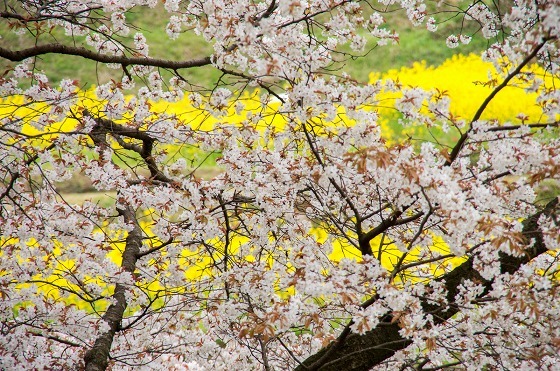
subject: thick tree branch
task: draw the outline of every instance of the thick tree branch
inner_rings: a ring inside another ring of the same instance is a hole
[[[154,252],[158,251],[169,245],[173,243],[174,241],[173,237],[170,237],[167,241],[162,243],[147,250],[143,252],[139,252],[136,256],[138,260],[139,259]]]
[[[152,155],[153,147],[156,139],[150,136],[147,132],[134,128],[121,125],[109,120],[101,118],[94,118],[97,124],[89,135],[98,146],[107,146],[106,138],[106,134],[111,134],[123,148],[134,151],[139,154],[144,161],[150,172],[151,180],[172,184],[173,180],[167,177],[159,168]],[[137,145],[123,141],[121,136],[142,141],[142,146]],[[84,111],[84,116],[92,117],[88,111]]]
[[[372,255],[372,250],[369,242],[382,233],[386,231],[390,228],[396,226],[410,223],[418,219],[424,215],[424,212],[419,212],[411,216],[399,219],[405,210],[396,210],[389,218],[385,219],[374,228],[370,230],[366,233],[361,234],[359,237],[360,251],[361,249],[362,254],[368,255]]]
[[[36,46],[20,50],[11,50],[6,48],[0,47],[0,57],[14,62],[18,62],[25,59],[47,54],[58,54],[82,57],[89,60],[104,63],[111,63],[120,64],[124,66],[134,65],[149,66],[175,70],[182,69],[205,66],[211,64],[211,56],[185,61],[173,61],[148,57],[136,57],[109,55],[92,51],[82,47],[69,46],[56,43],[51,43]]]
[[[307,370],[336,371],[345,370],[364,371],[382,363],[397,351],[403,349],[411,343],[408,339],[401,337],[399,333],[400,327],[396,322],[392,323],[392,315],[387,315],[378,327],[362,335],[352,334],[343,336],[346,340],[342,345],[338,339],[304,361],[295,369],[301,371]],[[531,216],[524,222],[523,235],[528,243],[523,256],[517,257],[505,254],[500,254],[501,273],[513,273],[536,256],[545,253],[547,249],[543,241],[543,237],[538,225],[538,221],[542,214],[558,218],[560,212],[558,198],[546,205],[545,209]],[[447,300],[451,305],[444,307],[431,303],[426,300],[422,302],[423,310],[432,313],[435,323],[443,323],[459,311],[458,307],[452,304],[459,290],[461,283],[465,280],[481,282],[487,294],[492,288],[492,282],[482,278],[473,266],[473,259],[472,257],[452,271],[437,280],[444,282],[447,290]],[[346,356],[353,353],[352,357]]]

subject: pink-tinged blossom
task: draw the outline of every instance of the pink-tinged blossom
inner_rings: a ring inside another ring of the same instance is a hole
[[[459,45],[459,38],[455,35],[451,34],[453,35],[448,36],[446,40],[446,45],[450,48],[457,48]]]
[[[437,31],[438,26],[434,17],[429,17],[426,23],[427,30],[431,32],[433,32]]]

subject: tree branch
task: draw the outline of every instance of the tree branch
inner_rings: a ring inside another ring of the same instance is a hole
[[[136,256],[137,259],[139,259],[154,252],[158,251],[171,244],[174,242],[173,237],[170,237],[167,241],[162,243],[147,250],[143,252],[139,252]]]
[[[556,122],[546,123],[525,124],[517,125],[507,125],[494,127],[487,129],[488,132],[505,131],[516,130],[522,127],[527,127],[532,129],[541,128],[551,128],[560,126],[560,121],[554,121]]]
[[[64,339],[63,338],[51,335],[45,334],[38,332],[30,331],[32,332],[29,332],[32,336],[41,337],[46,339],[55,341],[59,343],[67,345],[73,347],[81,347],[81,344]]]
[[[18,62],[25,59],[47,54],[58,54],[82,57],[86,59],[102,63],[111,63],[120,64],[123,66],[134,65],[149,66],[175,70],[189,68],[205,66],[212,63],[211,56],[185,61],[173,61],[148,57],[133,57],[110,55],[92,51],[82,47],[69,46],[56,43],[50,43],[14,51],[6,48],[0,47],[0,57],[14,62]]]
[[[2,201],[13,189],[17,180],[21,177],[21,173],[16,171],[17,172],[10,172],[11,178],[6,187],[0,196],[0,201]],[[39,158],[39,151],[26,160],[24,163],[27,167],[34,162]],[[55,143],[52,143],[44,149],[45,152],[55,148]],[[2,214],[2,209],[0,209],[0,217]]]
[[[94,118],[97,124],[90,134],[93,141],[102,146],[107,145],[106,140],[106,133],[111,134],[123,148],[134,151],[139,154],[144,161],[150,172],[151,180],[159,181],[172,184],[173,180],[167,177],[159,168],[152,156],[153,145],[156,139],[150,136],[147,132],[134,128],[121,125],[109,120],[101,118]],[[117,136],[122,136],[142,141],[142,146],[125,142]],[[89,111],[85,111],[84,116],[92,117]]]
[[[539,52],[551,38],[545,38],[542,42],[537,45],[530,54],[526,56],[524,60],[509,74],[486,98],[477,111],[471,120],[471,124],[467,131],[463,133],[454,147],[445,163],[446,166],[451,165],[458,156],[472,130],[472,124],[478,120],[479,120],[489,104],[500,91],[505,88],[512,79],[521,72],[521,71]]]

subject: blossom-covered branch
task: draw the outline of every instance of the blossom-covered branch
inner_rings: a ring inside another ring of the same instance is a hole
[[[349,333],[346,339],[340,339],[307,359],[295,370],[320,370],[324,371],[346,369],[365,371],[380,365],[388,358],[394,355],[397,351],[410,345],[411,341],[400,335],[401,326],[392,314],[387,313],[381,320],[377,327],[361,335]],[[444,284],[447,294],[446,303],[442,305],[426,299],[422,299],[422,309],[434,315],[434,324],[442,323],[461,310],[460,305],[455,304],[455,298],[459,294],[462,283],[466,281],[478,282],[483,286],[483,290],[477,299],[483,298],[492,291],[492,280],[484,279],[473,265],[473,259],[471,258],[450,272],[436,279]],[[560,228],[560,210],[558,198],[548,203],[543,210],[531,216],[525,221],[522,233],[526,245],[523,256],[515,257],[505,254],[500,255],[500,270],[502,274],[513,274],[532,259],[548,251],[539,226],[539,219],[544,216],[553,220],[557,228]],[[349,331],[347,326],[344,333]]]

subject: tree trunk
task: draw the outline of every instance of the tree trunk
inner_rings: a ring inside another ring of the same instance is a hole
[[[110,329],[97,338],[92,348],[86,352],[84,359],[86,371],[101,371],[107,368],[109,360],[109,355],[114,336],[120,327],[127,304],[125,294],[127,290],[126,286],[122,284],[116,284],[113,296],[115,303],[109,306],[103,318],[108,324]],[[129,207],[118,211],[124,218],[126,223],[133,224],[133,228],[128,234],[125,244],[125,249],[123,253],[122,267],[124,271],[134,273],[139,252],[142,245],[142,231],[136,219],[135,212]]]

